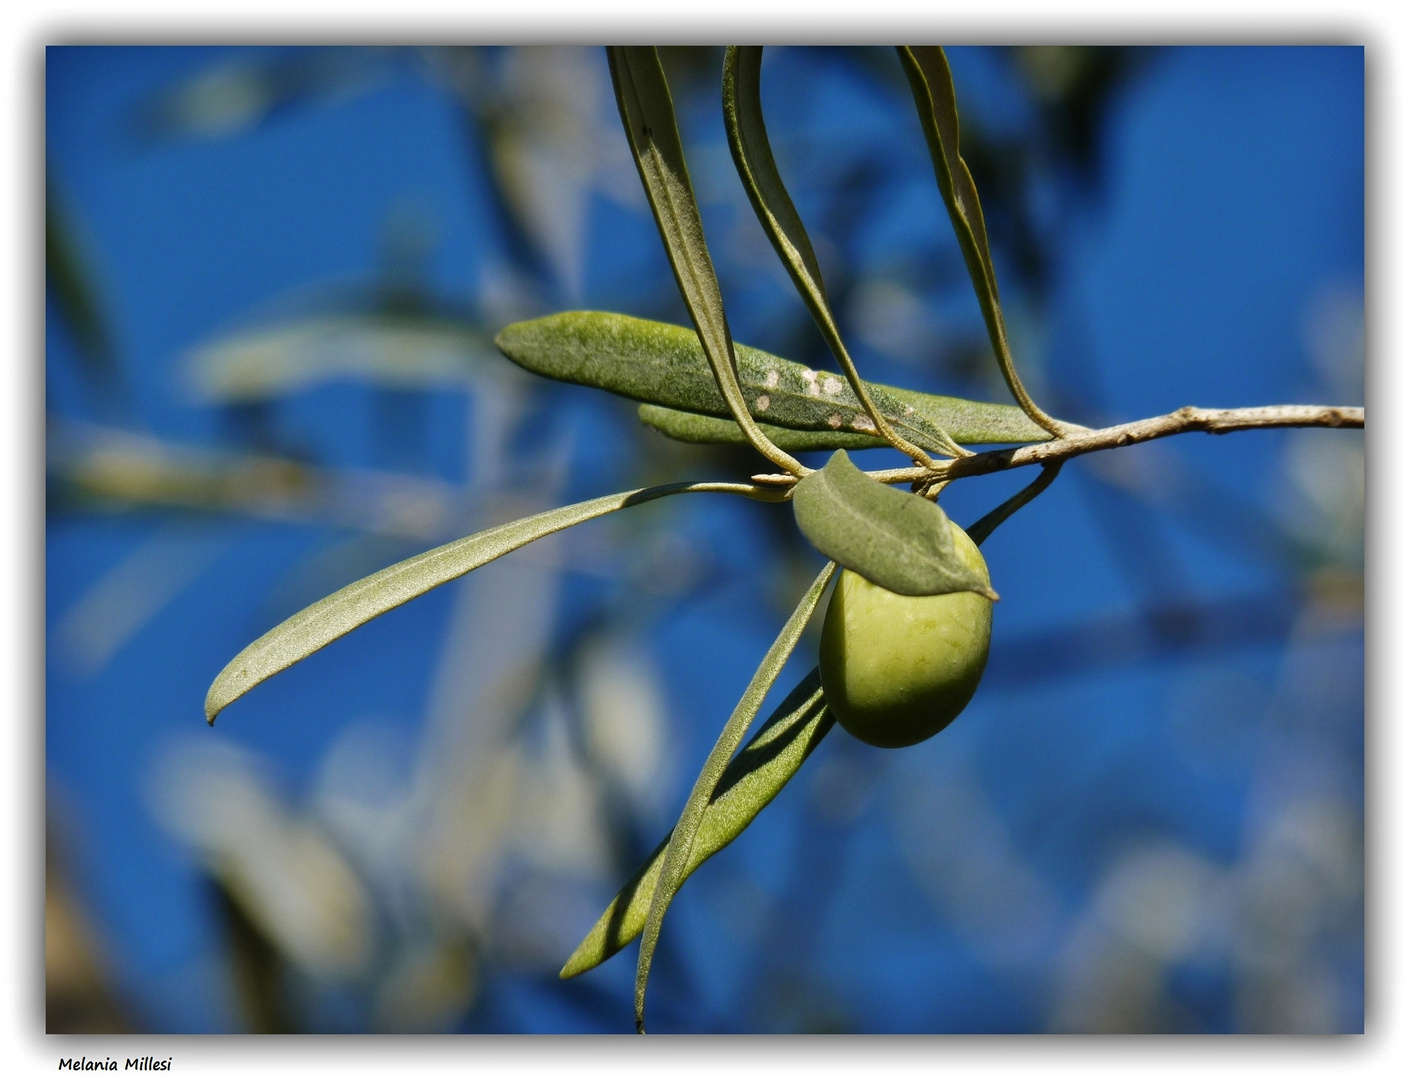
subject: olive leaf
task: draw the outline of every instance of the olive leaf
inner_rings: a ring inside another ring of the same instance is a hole
[[[610,69],[623,126],[672,269],[727,409],[759,453],[796,476],[805,471],[797,461],[771,444],[754,423],[736,377],[734,348],[677,129],[670,92],[654,45],[607,48]]]
[[[917,414],[954,419],[956,426],[951,429],[963,443],[977,444],[1027,442],[1035,428],[1018,408],[888,388],[894,393],[914,401]],[[637,411],[639,421],[677,441],[702,444],[746,444],[736,424],[723,419],[657,405],[641,404]],[[761,423],[760,428],[781,448],[791,451],[880,448],[889,445],[880,436],[829,428],[801,429]],[[1044,431],[1041,442],[1051,437]]]
[[[220,673],[209,688],[205,703],[206,718],[212,725],[220,711],[255,686],[358,627],[396,607],[544,536],[627,507],[683,492],[724,492],[770,501],[784,496],[746,484],[681,482],[614,494],[566,506],[497,526],[419,554],[359,580],[296,613],[243,649]]]
[[[636,1029],[644,1033],[645,992],[652,959],[667,908],[686,877],[687,868],[710,798],[771,687],[792,652],[837,567],[830,561],[821,571],[794,610],[759,665],[711,751],[693,787],[665,849],[660,870],[644,923],[636,973],[635,994]]]
[[[1034,403],[1019,378],[1010,350],[979,196],[971,174],[960,152],[959,118],[951,73],[943,49],[937,46],[896,47],[913,94],[943,200],[960,246],[997,360],[1011,392],[1024,411],[1039,425],[1055,435],[1062,435],[1064,425],[1047,414]]]
[[[682,881],[741,834],[790,779],[835,723],[823,697],[818,670],[814,668],[773,712],[762,730],[732,759],[711,792],[681,877]],[[559,978],[571,978],[603,963],[641,934],[670,840],[669,833],[630,879],[625,884],[563,966]]]
[[[1056,478],[1062,467],[1062,462],[1045,464],[1038,477],[993,510],[986,514],[965,530],[976,545],[981,545],[1001,524],[1044,491]]]
[[[874,428],[889,442],[894,434],[885,416],[876,408],[841,338],[826,295],[822,274],[808,235],[780,175],[767,136],[760,97],[761,46],[730,46],[726,52],[722,90],[725,126],[733,159],[745,190],[759,220]],[[958,446],[942,431],[944,450],[954,456],[961,455]],[[925,454],[907,441],[897,447],[921,461]]]
[[[735,423],[719,418],[644,403],[638,407],[638,418],[646,425],[675,440],[699,444],[742,444],[746,442]],[[840,431],[803,431],[760,423],[760,428],[778,447],[792,452],[840,449],[864,449],[884,447],[888,444],[878,436]]]
[[[684,327],[607,312],[566,312],[505,326],[494,341],[506,358],[525,369],[549,378],[602,389],[646,404],[724,419],[732,415],[714,380],[697,336]],[[774,428],[871,436],[878,447],[885,444],[844,379],[745,345],[736,345],[737,373],[753,416]],[[1016,407],[936,395],[867,382],[873,401],[896,430],[927,450],[943,452],[946,431],[961,443],[1023,443],[1049,440],[1052,436]],[[742,442],[743,435],[729,435],[722,425],[719,437],[707,441]],[[664,431],[672,421],[653,411],[649,424],[662,417]]]
[[[792,502],[799,529],[820,552],[882,588],[902,595],[919,596],[966,591],[976,592],[993,600],[999,599],[985,574],[969,569],[955,551],[949,520],[938,504],[873,480],[851,463],[844,450],[837,450],[824,467],[795,484]]]

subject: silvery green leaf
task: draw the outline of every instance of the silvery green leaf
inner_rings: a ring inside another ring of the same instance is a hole
[[[494,341],[504,356],[523,368],[546,377],[602,389],[647,404],[727,419],[731,415],[714,379],[696,335],[684,327],[607,312],[566,312],[506,326]],[[883,443],[842,375],[810,368],[745,345],[736,345],[738,375],[753,417],[772,428],[865,435]],[[875,383],[867,384],[874,402],[894,428],[925,449],[943,453],[943,431],[962,443],[1016,443],[1044,441],[1052,437],[1016,407],[922,393]],[[733,442],[743,438],[730,436],[717,440]]]
[[[608,47],[609,64],[623,125],[671,266],[719,390],[726,403],[727,413],[743,428],[751,444],[769,459],[797,474],[802,470],[798,463],[769,444],[753,423],[735,372],[735,352],[678,133],[669,89],[654,46]]]
[[[739,494],[759,498],[776,498],[748,485],[721,483],[676,483],[615,494],[551,510],[476,533],[412,557],[351,584],[291,616],[241,651],[214,680],[205,702],[206,717],[211,724],[221,710],[255,686],[354,629],[396,607],[544,536],[633,505],[684,492],[709,491]]]
[[[736,839],[791,778],[834,723],[823,696],[816,667],[775,710],[762,730],[732,759],[712,791],[682,875],[683,881],[710,857]],[[669,833],[619,892],[564,965],[559,978],[570,978],[601,964],[635,939],[642,932],[670,838]]]
[[[853,465],[843,450],[835,452],[825,467],[803,478],[795,487],[792,502],[799,529],[820,552],[882,588],[903,595],[917,596],[972,591],[997,600],[987,576],[967,568],[955,551],[949,519],[936,503],[875,481]]]
[[[644,1032],[645,992],[653,955],[667,908],[684,880],[689,860],[711,797],[768,692],[792,652],[835,571],[837,565],[830,561],[820,572],[761,661],[701,770],[663,853],[662,866],[648,907],[636,970],[635,1001],[637,1032]]]

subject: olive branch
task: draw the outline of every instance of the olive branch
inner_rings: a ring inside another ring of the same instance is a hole
[[[719,493],[793,505],[800,530],[829,559],[758,666],[695,782],[675,827],[616,896],[561,970],[565,979],[595,967],[640,936],[635,992],[636,1028],[644,1033],[646,989],[654,952],[670,902],[697,867],[739,835],[796,772],[836,720],[814,668],[740,749],[765,699],[840,566],[897,595],[927,597],[969,592],[995,597],[986,575],[964,562],[936,496],[956,479],[1039,465],[1039,477],[969,527],[975,545],[1045,490],[1069,458],[1193,431],[1216,434],[1275,427],[1364,427],[1364,409],[1338,406],[1283,405],[1234,409],[1182,408],[1168,414],[1094,430],[1054,418],[1037,404],[1022,383],[1009,344],[978,191],[960,151],[959,117],[948,63],[940,47],[898,47],[941,194],[963,256],[997,364],[1016,404],[1005,405],[939,396],[864,381],[847,350],[828,302],[818,259],[773,158],[760,101],[761,47],[731,46],[725,53],[721,103],[731,154],[752,207],[842,372],[820,372],[733,341],[682,148],[667,80],[654,46],[608,47],[607,57],[623,127],[693,330],[601,312],[564,313],[503,328],[495,342],[507,358],[538,374],[612,392],[639,402],[642,421],[673,438],[695,443],[746,443],[781,471],[755,473],[748,482],[681,482],[608,495],[500,525],[405,560],[344,588],[287,619],[241,651],[214,680],[204,706],[209,721],[255,686],[381,614],[541,537],[642,503],[680,494]],[[846,450],[888,446],[910,459],[910,466],[862,473],[847,461]],[[817,450],[835,451],[826,469],[811,470],[792,454]],[[908,483],[914,495],[886,486]]]

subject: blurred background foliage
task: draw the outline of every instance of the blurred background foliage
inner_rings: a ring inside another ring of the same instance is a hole
[[[578,48],[61,48],[47,50],[46,965],[50,1032],[627,1032],[634,949],[576,981],[559,982],[557,967],[671,822],[730,707],[819,561],[780,508],[706,498],[651,505],[545,540],[380,619],[250,694],[207,731],[199,707],[210,679],[237,650],[283,617],[351,580],[436,543],[549,506],[670,478],[736,478],[756,467],[745,450],[677,445],[638,425],[630,403],[525,376],[487,344],[505,322],[578,306],[687,322],[624,143],[601,50]],[[1079,460],[985,548],[1000,592],[991,665],[974,703],[951,729],[910,751],[877,751],[836,730],[751,830],[690,880],[668,919],[652,981],[654,1029],[719,1032],[1345,1032],[1363,1028],[1363,441],[1359,432],[1295,431],[1178,439]],[[1034,394],[1059,416],[1093,425],[1198,404],[1363,403],[1363,55],[1359,48],[951,49],[968,158],[984,201],[1016,354]],[[868,378],[999,401],[1005,399],[893,51],[834,47],[766,51],[763,99],[779,164],[812,235],[843,330]],[[817,367],[830,361],[735,181],[719,114],[720,48],[662,50],[736,338]],[[955,485],[945,506],[967,525],[1028,479],[1001,475]],[[780,694],[809,667],[806,644],[780,681]]]

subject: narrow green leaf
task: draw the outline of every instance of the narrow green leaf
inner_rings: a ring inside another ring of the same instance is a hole
[[[754,423],[736,377],[734,348],[679,137],[669,89],[654,46],[608,47],[610,69],[623,125],[672,269],[730,416],[740,425],[752,445],[768,459],[795,475],[802,474],[802,465],[769,443]]]
[[[760,97],[761,46],[730,46],[726,52],[722,91],[725,127],[736,169],[759,220],[865,412],[883,437],[894,435],[884,414],[876,408],[841,338],[826,295],[822,274],[808,235],[780,175],[768,139]],[[919,460],[926,456],[914,445],[905,440],[897,447]],[[960,449],[942,432],[946,452],[958,457]]]
[[[821,553],[883,588],[902,595],[920,596],[971,590],[997,601],[987,576],[969,569],[956,554],[948,518],[936,503],[875,481],[853,465],[844,451],[838,450],[824,468],[808,475],[795,486],[792,502],[800,530]]]
[[[970,172],[959,151],[959,118],[951,73],[943,49],[937,46],[911,47],[900,46],[898,50],[913,91],[940,190],[960,243],[978,298],[988,320],[992,309],[997,316],[998,293],[980,200]]]
[[[647,404],[728,419],[731,414],[714,380],[697,336],[684,327],[607,312],[567,312],[505,326],[494,343],[510,361],[538,375],[605,390]],[[774,428],[875,436],[877,446],[885,445],[844,379],[835,373],[819,371],[740,344],[736,348],[738,376],[754,417]],[[962,443],[1018,443],[1044,441],[1052,437],[1016,407],[934,395],[868,382],[871,397],[888,421],[915,443],[933,452],[943,452],[945,431]],[[708,441],[741,441],[739,436]]]
[[[950,69],[942,48],[936,46],[896,47],[909,82],[930,153],[940,191],[960,246],[1000,368],[1013,396],[1027,414],[1045,430],[1060,436],[1065,426],[1047,414],[1034,403],[1024,387],[1012,359],[979,196],[970,171],[961,156],[958,111]]]
[[[732,759],[712,791],[682,875],[682,882],[709,858],[736,839],[791,778],[834,724],[823,697],[817,668],[813,669],[775,710],[762,730]],[[670,838],[669,833],[626,883],[564,965],[559,978],[569,979],[602,963],[630,943],[642,932]]]
[[[1014,495],[965,530],[976,545],[981,545],[1001,524],[1044,491],[1056,478],[1062,467],[1062,462],[1044,464],[1039,476]]]
[[[724,419],[652,405],[643,404],[638,407],[638,417],[643,423],[669,437],[684,442],[700,444],[746,444],[737,424]],[[776,445],[791,452],[829,450],[841,448],[852,449],[880,448],[887,445],[881,437],[838,431],[803,431],[761,423],[761,428]]]
[[[627,507],[683,492],[719,492],[739,494],[768,501],[779,501],[784,494],[740,483],[674,483],[615,494],[551,510],[477,533],[412,557],[355,582],[290,617],[241,651],[213,681],[205,702],[206,717],[212,725],[221,710],[255,686],[349,632],[392,609],[541,537]]]
[[[685,879],[686,869],[710,798],[771,687],[802,634],[837,566],[830,561],[816,577],[766,654],[726,724],[695,783],[665,849],[661,868],[643,928],[636,975],[635,996],[637,1032],[644,1032],[645,993],[653,954],[668,906]]]

